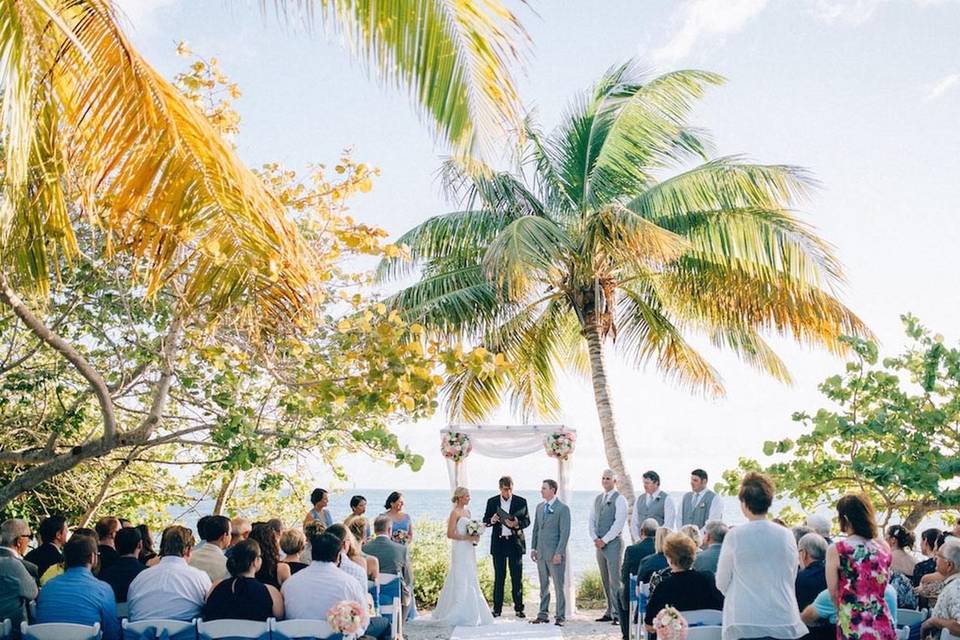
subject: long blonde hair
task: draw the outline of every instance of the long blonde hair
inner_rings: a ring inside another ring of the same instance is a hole
[[[655,551],[658,553],[662,553],[664,549],[664,543],[667,536],[672,532],[669,528],[661,526],[657,530],[655,536]]]
[[[457,504],[461,498],[469,494],[469,492],[467,488],[460,486],[458,486],[455,490],[452,496],[451,501],[453,504]]]

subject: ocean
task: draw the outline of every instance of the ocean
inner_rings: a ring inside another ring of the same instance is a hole
[[[588,531],[587,520],[591,503],[598,491],[574,491],[570,506],[571,510],[571,535],[568,549],[570,554],[574,575],[578,576],[597,567],[592,540]],[[450,491],[446,489],[404,491],[405,510],[413,518],[415,531],[417,521],[427,519],[445,523],[451,508]],[[349,489],[331,495],[328,508],[336,521],[341,521],[350,513],[349,502],[353,495],[363,495],[368,501],[367,516],[371,519],[383,511],[384,502],[391,489]],[[723,519],[727,524],[736,525],[746,521],[740,510],[739,501],[735,496],[723,496]],[[474,518],[481,518],[487,499],[497,492],[488,488],[471,488],[473,499],[470,506]],[[197,518],[209,512],[213,502],[202,501],[195,511],[183,515],[179,518],[185,525],[194,527]],[[532,520],[534,506],[540,502],[541,498],[538,490],[516,490],[516,494],[525,498],[530,506]],[[478,562],[489,561],[489,530],[477,548]],[[536,567],[527,555],[525,560],[524,575],[536,577]],[[785,506],[790,505],[800,512],[798,505],[785,501],[775,501],[771,511],[775,513]],[[936,519],[927,518],[918,530],[928,526],[945,526]],[[678,504],[684,492],[671,492],[671,495]],[[835,514],[827,508],[817,511],[831,517]],[[625,531],[625,542],[629,544],[629,534]],[[530,533],[529,527],[526,531],[528,541]],[[299,521],[288,525],[299,526]],[[308,510],[305,504],[304,513]]]

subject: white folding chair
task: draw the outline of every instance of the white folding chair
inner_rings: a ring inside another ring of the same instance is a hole
[[[23,640],[99,640],[101,634],[99,622],[92,625],[85,625],[66,623],[58,623],[30,624],[24,620],[21,625],[21,633]]]
[[[213,640],[219,640],[225,638],[235,639],[233,638],[254,639],[259,638],[271,629],[267,622],[232,619],[223,619],[207,622],[200,620],[197,625],[198,633]]]
[[[909,626],[922,623],[928,617],[929,613],[927,609],[918,610],[898,608],[897,611],[897,624]]]
[[[940,640],[960,640],[960,636],[953,635],[946,629],[942,629],[941,633]]]
[[[158,637],[164,630],[171,638],[180,634],[184,637],[196,638],[196,628],[197,620],[186,622],[178,620],[168,619],[149,619],[132,622],[124,618],[121,622],[124,640],[136,640],[140,638],[148,628],[154,628]],[[188,633],[192,628],[193,634]]]
[[[36,621],[36,612],[37,604],[36,600],[32,600],[27,603],[28,615],[28,620],[32,621]]]
[[[713,609],[701,609],[680,612],[690,626],[696,625],[699,626],[716,626],[722,624],[722,611]]]
[[[701,626],[697,627],[692,627],[688,629],[687,640],[722,640],[722,626]]]
[[[895,631],[897,640],[909,640],[910,634],[910,626],[895,626]]]
[[[293,619],[273,622],[271,629],[293,640],[324,640],[336,634],[329,624],[324,620]]]
[[[7,640],[12,637],[12,622],[10,618],[5,618],[2,623],[2,626],[0,626],[0,639]]]

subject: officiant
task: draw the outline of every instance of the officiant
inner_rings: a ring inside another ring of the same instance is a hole
[[[496,618],[501,615],[504,598],[506,574],[509,567],[511,581],[511,593],[517,618],[524,618],[522,564],[522,559],[526,552],[526,544],[523,530],[530,525],[530,521],[527,503],[523,497],[513,494],[513,482],[511,476],[502,476],[499,481],[499,495],[492,496],[487,502],[483,522],[492,527],[491,538],[491,554],[494,565],[493,614]]]

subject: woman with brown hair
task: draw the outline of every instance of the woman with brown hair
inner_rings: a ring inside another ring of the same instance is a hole
[[[897,636],[890,611],[884,597],[891,565],[891,553],[885,542],[877,539],[878,531],[872,504],[866,495],[849,494],[839,500],[837,506],[840,531],[848,537],[833,544],[827,550],[825,575],[830,596],[837,608],[837,640],[872,637],[882,640],[895,640]]]
[[[671,533],[666,537],[663,548],[671,573],[669,579],[664,580],[650,597],[644,620],[648,633],[654,633],[653,621],[657,614],[668,604],[680,611],[688,611],[702,609],[723,609],[724,596],[716,589],[712,574],[692,570],[698,547],[689,536],[683,533]]]
[[[271,585],[280,589],[283,582],[291,576],[291,570],[288,564],[280,562],[280,556],[279,535],[274,528],[265,523],[255,523],[249,537],[259,543],[262,562],[260,569],[255,574],[256,579],[265,584]]]

